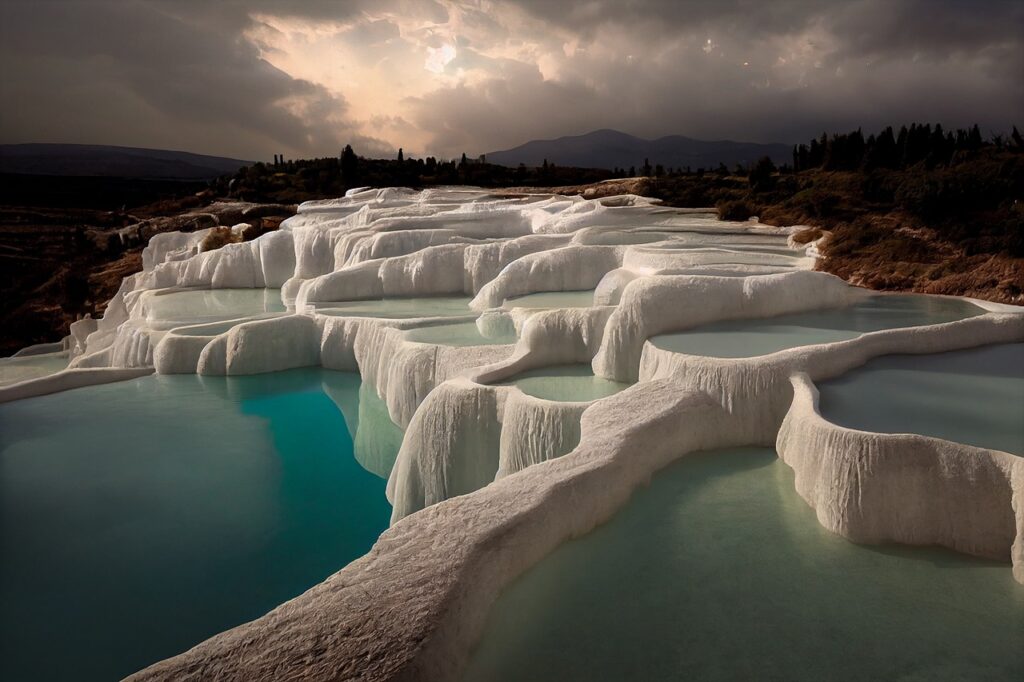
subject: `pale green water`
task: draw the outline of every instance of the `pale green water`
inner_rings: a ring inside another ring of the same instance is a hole
[[[890,433],[915,433],[1008,452],[1024,456],[1024,343],[984,347],[948,353],[925,355],[896,355],[877,358],[841,377],[820,384],[820,406],[823,416],[839,425],[862,430]]]
[[[502,307],[507,308],[560,308],[589,307],[594,305],[594,290],[583,290],[581,291],[568,291],[540,292],[512,298],[505,301]]]
[[[180,322],[185,323],[232,319],[276,312],[283,312],[287,309],[282,302],[279,289],[252,288],[254,289],[222,289],[190,290],[146,297],[146,319],[152,322]]]
[[[259,616],[315,584],[366,552],[388,524],[391,512],[384,491],[398,431],[376,405],[363,405],[358,376],[314,368],[247,377],[155,376],[0,405],[0,680],[112,680],[191,647],[209,636]],[[377,445],[370,453],[354,452],[354,440]],[[372,473],[358,464],[361,453],[376,471]]]
[[[439,296],[437,297],[399,298],[325,303],[317,303],[317,312],[325,315],[401,319],[427,317],[450,317],[468,315],[473,313],[469,307],[470,297],[460,296],[455,297]]]
[[[464,679],[468,681],[543,681],[760,680],[858,682],[873,680],[1024,680],[1024,587],[1013,582],[1010,565],[980,560],[942,550],[857,546],[824,530],[793,488],[793,472],[765,448],[691,454],[657,475],[611,521],[579,539],[568,542],[511,585],[497,601]]]
[[[32,379],[44,377],[66,369],[69,361],[66,353],[50,353],[20,357],[0,358],[0,387]]]
[[[405,337],[410,341],[460,347],[465,346],[515,344],[517,340],[513,326],[509,332],[507,327],[503,327],[500,332],[490,336],[485,336],[479,331],[476,322],[463,322],[459,323],[438,325],[415,328],[406,332]]]
[[[601,378],[595,376],[590,365],[581,364],[546,367],[523,372],[500,383],[499,385],[512,385],[529,395],[547,400],[569,402],[586,402],[606,397],[628,388],[629,384]]]
[[[983,314],[983,310],[965,300],[925,296],[892,295],[872,297],[849,307],[800,313],[769,318],[724,321],[700,326],[690,330],[654,336],[650,340],[656,347],[675,352],[706,356],[735,358],[760,356],[795,347],[853,339],[867,332],[948,322]]]

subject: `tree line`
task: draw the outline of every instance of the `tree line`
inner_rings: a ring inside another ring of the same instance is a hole
[[[793,150],[793,169],[799,171],[815,169],[852,171],[857,170],[869,171],[880,168],[899,170],[911,167],[923,162],[930,167],[955,164],[970,157],[985,147],[1006,148],[1024,151],[1024,140],[1015,125],[1009,138],[998,133],[985,140],[977,124],[969,128],[946,131],[940,124],[933,125],[912,123],[909,127],[904,125],[896,133],[890,125],[879,133],[865,137],[860,129],[849,133],[828,135],[824,133],[809,143],[796,145]]]

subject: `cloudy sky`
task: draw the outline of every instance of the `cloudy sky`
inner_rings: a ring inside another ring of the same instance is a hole
[[[0,142],[72,142],[168,148],[254,159],[334,154],[349,141],[361,155],[391,154],[400,145],[407,153],[452,156],[504,149],[531,139],[613,128],[645,137],[671,134],[765,142],[793,142],[821,132],[925,120],[955,126],[978,122],[986,133],[1024,124],[1024,3],[1020,0],[858,0],[853,2],[797,0],[303,0],[0,0]]]

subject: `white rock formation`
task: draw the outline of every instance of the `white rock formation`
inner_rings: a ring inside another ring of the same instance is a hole
[[[648,338],[712,322],[842,307],[869,295],[827,274],[812,272],[814,250],[786,243],[790,231],[752,223],[720,224],[710,212],[667,210],[634,195],[593,200],[548,195],[496,195],[470,188],[355,190],[342,198],[304,204],[279,230],[254,240],[199,254],[200,233],[159,235],[145,251],[143,272],[126,279],[101,320],[78,321],[61,347],[72,358],[69,370],[0,388],[0,401],[150,373],[250,374],[313,365],[361,373],[364,391],[376,392],[379,402],[361,401],[359,422],[388,419],[406,430],[387,485],[394,523],[368,554],[273,612],[137,674],[133,679],[456,680],[491,604],[503,587],[561,543],[610,517],[655,471],[687,453],[707,448],[776,443],[780,455],[796,472],[796,486],[826,527],[855,541],[935,544],[1012,563],[1015,577],[1024,584],[1024,458],[925,437],[870,434],[831,425],[816,412],[814,381],[837,376],[882,354],[937,352],[1024,339],[1024,310],[985,303],[986,313],[956,322],[866,333],[850,340],[794,348],[755,358],[717,358],[682,354],[655,347]],[[529,396],[506,382],[523,371],[568,363],[590,363],[596,376],[637,384],[615,396],[591,402],[557,402]],[[160,317],[162,297],[236,288],[278,289],[288,312],[221,307],[185,319]],[[519,341],[506,345],[450,346],[411,341],[406,330],[442,321],[475,322],[482,333],[515,328]],[[594,289],[594,306],[545,309],[510,308],[505,301],[527,293]],[[418,298],[410,317],[340,303],[394,297]],[[382,474],[390,465],[357,424],[350,424],[363,465]],[[437,306],[427,296],[464,296],[465,308]]]

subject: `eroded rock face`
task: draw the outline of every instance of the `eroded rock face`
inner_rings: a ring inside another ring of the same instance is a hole
[[[244,375],[310,365],[359,372],[393,422],[406,430],[388,485],[393,524],[367,555],[273,612],[137,674],[134,679],[456,680],[494,599],[505,585],[561,543],[607,519],[655,470],[696,449],[772,443],[797,474],[797,487],[826,527],[856,541],[933,544],[1013,562],[1016,579],[1024,583],[1024,458],[935,439],[854,432],[829,424],[815,410],[813,381],[836,376],[881,354],[935,352],[1024,339],[1024,315],[1019,308],[989,304],[973,318],[939,324],[868,332],[842,341],[800,346],[751,358],[710,357],[666,350],[650,342],[652,336],[725,320],[745,320],[850,306],[869,294],[809,268],[814,262],[782,230],[751,223],[722,225],[710,213],[666,211],[633,194],[597,200],[550,195],[492,195],[475,189],[356,191],[341,199],[305,204],[274,233],[199,254],[200,233],[159,235],[149,244],[143,273],[127,278],[102,319],[78,324],[67,342],[72,367],[39,383],[0,388],[1,400],[114,378],[105,371]],[[522,372],[563,365],[590,367],[596,379],[636,384],[612,397],[555,400],[531,396],[510,382]],[[441,322],[474,323],[483,337],[516,331],[515,343],[452,345],[411,341],[407,330]],[[212,309],[190,319],[161,317],[166,296],[210,292]],[[250,300],[217,296],[238,289],[274,291],[279,308]],[[564,291],[594,290],[584,305]],[[541,292],[538,304],[508,300]]]

